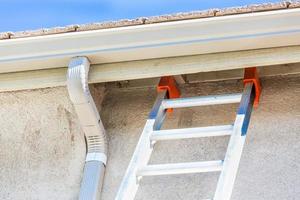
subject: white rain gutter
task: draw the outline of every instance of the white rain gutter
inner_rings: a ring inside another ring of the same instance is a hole
[[[75,56],[87,56],[92,64],[113,63],[135,60],[154,59],[166,57],[171,57],[222,52],[237,51],[297,45],[300,45],[300,8],[283,10],[226,16],[198,19],[152,24],[117,28],[50,35],[16,39],[11,39],[0,41],[0,73],[67,67],[70,59]],[[212,67],[211,71],[217,70]]]

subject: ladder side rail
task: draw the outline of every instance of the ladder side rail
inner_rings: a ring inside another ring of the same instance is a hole
[[[153,144],[151,144],[150,137],[154,129],[154,128],[159,129],[164,119],[165,113],[165,109],[162,109],[161,104],[164,98],[166,97],[167,91],[161,91],[158,95],[147,120],[142,133],[136,147],[120,186],[117,194],[115,200],[133,200],[135,196],[139,186],[139,181],[140,177],[137,176],[137,172],[140,167],[146,166],[150,159],[153,148]]]
[[[224,161],[223,168],[218,181],[217,188],[215,193],[214,200],[230,200],[234,184],[236,177],[241,156],[246,137],[246,135],[252,110],[255,97],[255,89],[253,83],[247,83],[244,88],[244,90],[241,101],[234,124],[234,128],[233,133],[230,139]]]
[[[156,100],[152,109],[149,115],[149,119],[153,119],[155,120],[153,130],[160,130],[161,127],[164,121],[166,114],[166,109],[164,109],[162,105],[163,101],[167,98],[167,90],[161,90],[163,91],[158,91],[158,94]]]

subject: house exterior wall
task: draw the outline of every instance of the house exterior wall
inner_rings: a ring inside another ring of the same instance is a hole
[[[27,91],[0,93],[0,142],[1,146],[0,155],[0,199],[77,199],[79,190],[85,155],[85,143],[83,133],[80,129],[76,114],[68,98],[66,87],[53,88]],[[270,200],[297,199],[300,195],[300,165],[299,161],[300,143],[300,76],[296,75],[271,77],[262,79],[263,91],[259,108],[254,110],[232,198],[234,200],[246,199],[250,200],[259,199]],[[154,87],[130,88],[107,88],[105,92],[103,85],[93,85],[91,89],[108,135],[109,143],[109,154],[102,199],[109,200],[114,198],[148,114],[154,102],[156,94]],[[212,197],[219,173],[182,175],[144,178],[141,182],[141,186],[136,199],[206,199]],[[226,137],[167,142],[160,142],[155,145],[155,150],[150,163],[159,163],[210,160],[223,158],[228,140]],[[179,109],[167,116],[164,128],[189,127],[231,123],[234,119],[237,104],[211,107]],[[242,90],[241,81],[234,80],[219,82],[185,84],[181,89],[183,96],[190,96],[225,93],[238,92]]]

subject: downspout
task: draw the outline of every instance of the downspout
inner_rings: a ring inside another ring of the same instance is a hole
[[[79,119],[81,127],[85,135],[87,147],[87,153],[84,168],[79,197],[80,200],[95,200],[100,198],[107,158],[107,141],[104,127],[100,118],[100,116],[89,90],[88,81],[88,77],[90,64],[88,59],[85,57],[76,57],[71,59],[68,67],[67,78],[67,86],[69,95]]]

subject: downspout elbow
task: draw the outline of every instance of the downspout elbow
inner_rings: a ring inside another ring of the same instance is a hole
[[[105,130],[98,111],[89,90],[88,81],[88,77],[90,64],[88,59],[85,57],[75,57],[69,62],[67,77],[67,86],[69,95],[79,119],[81,127],[85,135],[87,146],[87,152],[84,169],[83,177],[80,190],[79,199],[82,200],[94,200],[99,199],[103,182],[104,175],[107,158],[107,142]]]

